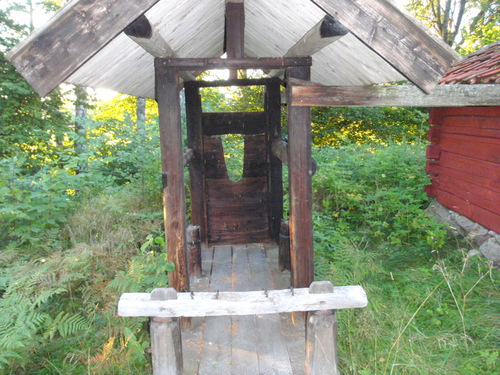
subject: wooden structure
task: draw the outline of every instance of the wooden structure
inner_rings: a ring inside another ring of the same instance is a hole
[[[426,188],[428,195],[436,198],[443,205],[492,230],[500,233],[500,98],[495,97],[490,107],[473,107],[469,105],[454,107],[432,108],[429,121],[432,125],[429,135],[430,145],[427,150],[427,172],[432,176],[432,184]],[[451,86],[466,86],[473,90],[479,91],[484,87],[491,86],[500,92],[500,42],[496,42],[468,56],[449,70],[440,83]]]
[[[278,268],[278,252],[276,246],[239,245],[235,246],[217,246],[209,251],[204,251],[203,268],[207,270],[205,277],[192,279],[193,293],[176,293],[174,289],[156,289],[151,293],[124,293],[119,301],[118,313],[122,316],[135,317],[144,316],[151,317],[151,334],[154,374],[312,374],[338,374],[337,363],[337,326],[335,309],[360,308],[367,306],[367,299],[364,291],[360,286],[334,287],[328,282],[315,282],[308,288],[291,288],[289,280]],[[179,332],[179,317],[192,316],[191,328]],[[309,311],[306,317],[295,315],[295,325],[291,313],[295,311]]]

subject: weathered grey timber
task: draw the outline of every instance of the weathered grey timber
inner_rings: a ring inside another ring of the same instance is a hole
[[[466,85],[454,84],[452,85],[438,85],[431,94],[425,95],[417,87],[408,85],[384,86],[323,86],[319,85],[309,86],[293,85],[290,105],[299,106],[368,106],[374,107],[383,106],[432,107],[491,106],[500,104],[500,85],[496,84]]]
[[[182,344],[180,326],[178,318],[152,318],[150,324],[151,350],[153,366],[153,375],[178,375],[182,374],[183,368]],[[151,291],[151,300],[165,301],[177,298],[177,294],[174,288],[161,288]]]
[[[440,79],[452,64],[460,59],[460,55],[451,49],[441,40],[433,35],[413,18],[398,8],[391,2],[383,0],[366,0],[362,1],[350,0],[311,0],[329,14],[333,16],[349,29],[356,37],[367,45],[403,75],[425,92],[430,93],[438,83]]]
[[[91,57],[118,35],[121,31],[139,16],[159,1],[157,0],[147,0],[139,2],[132,0],[102,0],[98,2],[90,0],[83,0],[79,1],[71,1],[60,10],[48,24],[33,33],[6,54],[7,59],[22,73],[26,79],[41,96],[47,95],[79,68]]]

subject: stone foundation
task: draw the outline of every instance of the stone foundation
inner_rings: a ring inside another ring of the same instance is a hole
[[[463,236],[475,246],[484,257],[492,261],[495,266],[500,266],[500,234],[494,231],[490,230],[458,213],[445,207],[435,200],[428,208],[427,211],[430,215],[434,216],[439,223],[448,223],[450,228],[455,234]]]

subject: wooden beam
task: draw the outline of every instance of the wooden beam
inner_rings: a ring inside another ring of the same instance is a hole
[[[354,35],[379,55],[404,76],[425,92],[430,94],[450,66],[461,58],[455,51],[408,14],[402,11],[390,1],[382,0],[311,0],[327,13],[333,16],[349,29]]]
[[[290,227],[292,282],[293,287],[306,287],[314,280],[314,258],[312,212],[312,172],[311,147],[312,143],[311,134],[311,122],[310,107],[297,107],[288,105],[288,149],[289,169],[290,213],[289,217]],[[310,67],[293,67],[286,70],[286,77],[310,80]],[[287,92],[291,95],[289,88]]]
[[[157,0],[145,0],[140,2],[133,0],[81,0],[70,2],[58,11],[47,25],[37,30],[26,39],[8,52],[6,57],[26,79],[41,97],[47,95],[72,74],[101,49],[113,39],[128,25],[159,1]]]
[[[167,68],[175,68],[181,70],[191,70],[234,69],[267,69],[284,68],[298,66],[312,66],[312,61],[311,57],[263,57],[261,58],[222,59],[220,58],[168,58],[156,60],[160,64]]]
[[[342,24],[333,17],[327,14],[323,19],[306,33],[295,45],[290,48],[284,56],[286,57],[311,56],[322,49],[344,36],[349,32]],[[272,77],[275,77],[283,75],[284,71],[282,70],[273,70],[267,74]]]
[[[364,289],[360,286],[335,286],[333,292],[320,294],[310,293],[309,288],[302,288],[278,290],[238,292],[213,292],[177,293],[177,298],[166,301],[152,300],[150,293],[122,293],[118,306],[118,315],[126,317],[158,317],[162,318],[177,317],[200,317],[234,315],[272,314],[287,312],[324,310],[337,309],[364,308],[369,304]]]
[[[205,87],[218,87],[241,86],[255,86],[266,85],[276,83],[280,84],[281,80],[277,78],[263,78],[259,79],[240,79],[232,80],[234,79],[227,80],[205,81],[200,81],[198,80],[194,81],[186,82],[184,86]]]
[[[291,86],[291,106],[362,106],[381,107],[390,106],[413,107],[451,107],[474,106],[497,106],[500,102],[500,85],[490,84],[464,85],[455,84],[451,85],[438,85],[430,95],[423,94],[417,87],[408,85],[400,86],[299,86]]]
[[[124,29],[124,33],[132,40],[154,57],[159,58],[177,58],[178,56],[176,53],[165,40],[158,31],[149,21],[145,15],[142,15]],[[180,77],[185,81],[195,80],[196,78],[191,72],[183,71],[179,73]]]
[[[234,2],[228,1],[226,4],[225,43],[227,58],[245,58],[244,49],[245,19],[244,6],[244,2]],[[237,70],[230,70],[230,79],[237,79]]]
[[[156,87],[159,112],[160,141],[162,165],[162,170],[168,177],[168,187],[163,189],[164,203],[164,218],[167,254],[168,260],[174,262],[176,270],[169,272],[169,286],[183,292],[189,291],[189,278],[187,256],[186,233],[186,210],[183,151],[180,108],[180,101],[178,89],[179,81],[177,71],[173,69],[165,69],[161,64],[155,68],[156,76]]]
[[[265,112],[231,112],[223,113],[211,112],[202,114],[202,126],[204,135],[211,136],[229,134],[239,134],[248,135],[261,134],[265,132],[266,115]]]

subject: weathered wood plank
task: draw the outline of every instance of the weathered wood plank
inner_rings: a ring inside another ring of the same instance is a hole
[[[327,13],[333,16],[348,28],[355,36],[426,93],[430,93],[438,83],[440,79],[452,64],[460,59],[459,55],[441,40],[437,37],[432,35],[427,29],[407,13],[401,10],[391,2],[383,0],[366,0],[362,1],[350,0],[311,0]]]
[[[289,167],[288,154],[289,154],[288,149],[288,142],[282,139],[277,139],[272,143],[271,150],[273,154],[273,155],[277,157],[282,163],[288,167]],[[313,159],[311,157],[311,166],[312,175],[313,177],[317,170],[317,162]]]
[[[201,276],[202,272],[201,246],[200,227],[191,225],[187,229],[187,243],[189,250],[189,270],[190,276],[195,276],[197,277]]]
[[[266,117],[264,112],[241,112],[219,113],[203,113],[202,120],[203,134],[206,136],[212,136],[228,134],[239,134],[250,135],[265,133],[265,127]]]
[[[258,58],[225,59],[217,58],[183,58],[177,59],[171,58],[161,59],[161,63],[166,67],[172,68],[176,68],[180,70],[202,70],[225,69],[281,69],[296,66],[308,66],[312,65],[312,59],[309,57],[262,57]]]
[[[154,57],[163,58],[171,57],[176,58],[178,57],[177,53],[174,51],[161,35],[157,29],[152,25],[144,14],[143,14],[125,28],[124,33],[132,40]],[[191,72],[181,71],[179,74],[181,78],[185,81],[195,80],[196,78]]]
[[[139,2],[132,0],[81,0],[70,2],[61,8],[52,19],[43,27],[37,30],[26,39],[8,52],[6,57],[26,79],[30,84],[42,97],[47,95],[122,31],[128,25],[159,1],[157,0],[147,0]]]
[[[203,345],[199,370],[199,375],[211,375],[216,374],[229,375],[231,372],[231,316],[210,316],[204,315],[207,316],[203,341]],[[232,287],[231,282],[231,264],[232,248],[229,246],[219,246],[214,248],[214,253],[212,267],[212,272],[210,280],[210,291],[215,300],[218,293],[222,294],[222,290],[229,294]],[[191,301],[196,301],[200,293],[196,293],[194,297]]]
[[[439,85],[428,95],[421,92],[417,87],[408,85],[402,86],[302,86],[292,85],[292,94],[289,104],[296,106],[370,106],[374,107],[393,106],[418,107],[450,107],[473,106],[497,106],[500,102],[500,85],[488,85]]]
[[[245,135],[244,140],[244,161],[242,177],[246,178],[267,177],[268,171],[268,160],[266,139],[265,134],[258,134],[256,135]]]
[[[227,179],[219,179],[207,180],[208,191],[208,199],[211,200],[223,198],[239,198],[244,195],[249,198],[252,197],[260,197],[266,193],[266,178],[258,178],[243,178],[238,181],[234,181]]]
[[[202,242],[207,240],[207,230],[205,202],[204,160],[202,128],[201,122],[202,110],[201,99],[198,88],[194,86],[185,86],[186,115],[187,131],[187,137],[188,145],[193,151],[193,158],[189,166],[191,201],[191,219],[194,225],[200,226]]]
[[[311,126],[310,108],[306,107],[296,107],[288,104],[288,132],[289,138],[288,145],[289,169],[290,211],[289,217],[292,282],[293,287],[308,287],[314,279],[314,259],[312,213],[312,187]],[[297,78],[306,80],[310,79],[310,70],[307,66],[297,68],[288,68],[286,74],[287,78]],[[288,87],[287,92],[290,100],[291,92]]]
[[[253,86],[266,85],[276,83],[280,84],[281,80],[277,78],[261,78],[259,79],[234,79],[226,80],[206,81],[200,80],[194,81],[190,81],[185,83],[185,87],[191,86],[200,87],[218,87],[241,86]]]
[[[278,79],[266,85],[265,100],[265,110],[267,118],[266,140],[267,154],[269,161],[268,175],[269,203],[269,231],[271,240],[277,242],[279,237],[279,228],[280,222],[283,216],[283,188],[282,165],[278,158],[273,155],[271,151],[274,140],[281,138],[281,106],[280,83]]]
[[[363,308],[367,306],[367,298],[362,286],[336,286],[333,293],[318,295],[309,293],[309,288],[295,288],[292,295],[292,290],[271,290],[272,284],[268,271],[256,273],[259,268],[256,263],[256,258],[267,269],[266,257],[249,253],[250,268],[253,275],[258,275],[252,279],[252,289],[261,289],[256,291],[244,292],[233,292],[221,291],[229,288],[231,272],[219,276],[215,275],[217,271],[215,262],[212,276],[211,285],[215,285],[219,292],[203,292],[195,293],[192,299],[191,293],[178,293],[178,299],[170,301],[152,301],[149,293],[125,293],[121,296],[118,308],[118,315],[123,316],[146,316],[169,317],[184,316],[188,317],[207,316],[266,314],[272,314],[284,312],[307,311],[334,309]],[[220,280],[222,284],[215,284],[215,280]],[[230,264],[221,268],[225,269],[230,268]],[[269,289],[266,297],[265,288]]]
[[[279,240],[279,270],[282,271],[287,270],[291,270],[290,251],[290,244],[289,225],[289,221],[282,220],[281,222]]]
[[[165,69],[160,65],[156,69],[157,98],[159,110],[160,141],[162,165],[162,170],[168,177],[168,187],[163,189],[166,245],[169,260],[175,263],[175,271],[169,272],[169,285],[179,291],[189,291],[189,277],[186,240],[186,215],[184,170],[183,151],[179,93],[177,89],[178,83],[178,75],[175,69]]]
[[[211,137],[203,136],[203,160],[204,170],[205,185],[207,185],[207,179],[228,179],[227,169],[224,156],[224,152],[221,138],[217,136]]]
[[[280,318],[278,314],[267,315],[255,315],[257,344],[256,347],[259,359],[259,374],[292,374],[291,366],[286,344],[282,335]],[[270,297],[269,291],[272,287],[272,282],[264,248],[260,248],[256,246],[249,246],[248,252],[250,268],[252,277],[251,280],[253,290],[263,289],[260,295],[267,299],[266,294]]]
[[[255,318],[252,314],[242,316],[232,316],[232,374],[259,374],[258,358],[256,350]],[[250,291],[251,288],[249,264],[246,245],[233,246],[232,273],[232,291]]]

